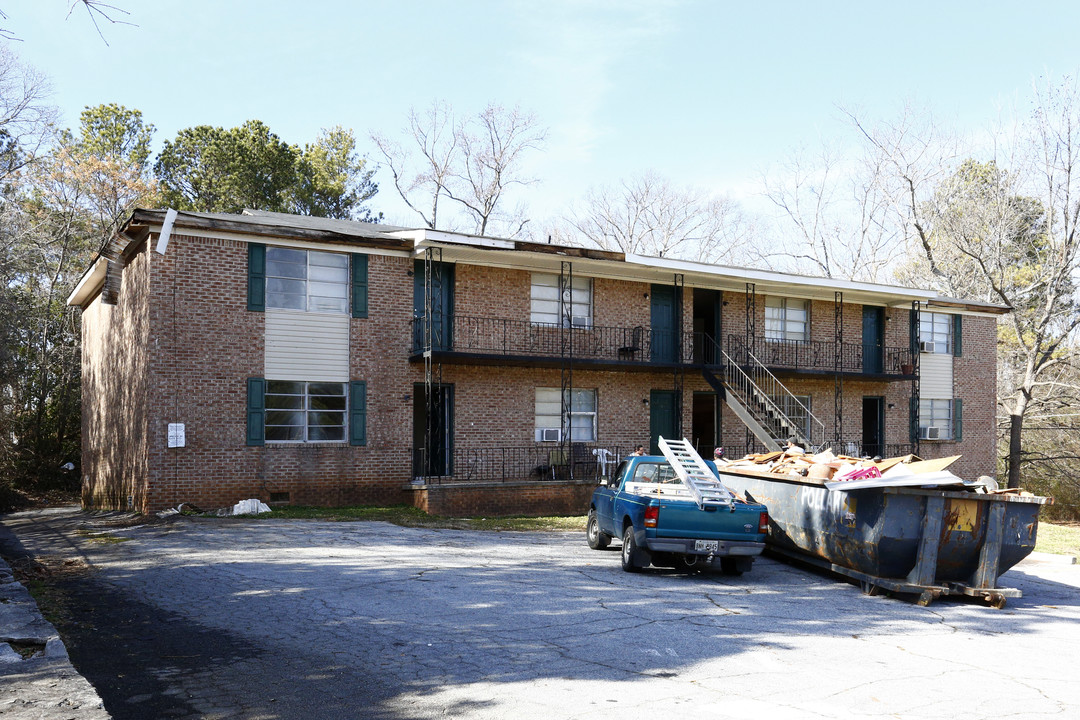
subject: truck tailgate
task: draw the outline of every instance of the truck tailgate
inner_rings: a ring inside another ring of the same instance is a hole
[[[741,540],[757,540],[758,522],[761,508],[753,505],[753,509],[735,505],[735,513],[726,507],[702,510],[691,500],[661,499],[656,531],[656,537]]]

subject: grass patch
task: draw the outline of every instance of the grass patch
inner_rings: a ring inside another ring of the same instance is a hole
[[[115,544],[129,541],[131,538],[116,536],[106,533],[95,532],[83,529],[78,529],[76,533],[91,542],[99,544]]]
[[[430,515],[412,506],[398,505],[385,507],[367,506],[337,507],[291,506],[274,507],[271,512],[248,516],[262,520],[285,519],[305,519],[329,521],[382,521],[408,527],[503,531],[584,531],[586,516],[551,517],[452,518]]]
[[[1050,553],[1070,555],[1080,558],[1080,523],[1057,523],[1039,522],[1037,533],[1036,551]]]

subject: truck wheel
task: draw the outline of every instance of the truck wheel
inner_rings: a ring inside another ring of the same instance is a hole
[[[622,570],[629,572],[638,572],[642,569],[635,561],[635,556],[638,550],[635,538],[634,529],[632,525],[628,525],[624,531],[621,558]]]
[[[600,531],[597,516],[595,509],[591,509],[588,515],[586,532],[588,545],[592,550],[604,550],[609,544],[612,537]]]

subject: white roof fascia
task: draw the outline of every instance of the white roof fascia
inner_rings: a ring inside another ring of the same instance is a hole
[[[108,264],[107,258],[99,256],[83,276],[65,301],[68,306],[82,306],[86,300],[101,288],[104,282]]]
[[[510,252],[488,248],[437,243],[428,243],[416,249],[416,256],[420,258],[427,247],[442,247],[446,252],[443,259],[447,262],[452,262],[489,267],[497,267],[528,272],[559,273],[561,263],[568,260],[574,263],[575,273],[580,272],[584,275],[611,279],[649,282],[648,278],[643,280],[636,268],[628,268],[624,262],[605,259],[579,257],[557,252],[550,253],[508,248]]]
[[[734,287],[749,282],[765,284],[771,293],[782,292],[791,296],[821,299],[827,294],[837,291],[852,294],[852,300],[903,308],[913,301],[929,301],[938,295],[932,291],[891,285],[798,275],[631,254],[625,254],[625,262],[594,258],[573,257],[559,252],[546,253],[524,250],[516,251],[515,241],[425,229],[416,229],[390,233],[401,238],[412,238],[415,243],[414,255],[419,256],[429,247],[444,247],[451,252],[447,260],[534,271],[556,270],[561,261],[568,259],[590,276],[646,282],[667,282],[671,273],[690,275],[687,279],[688,286],[727,283]],[[484,252],[489,250],[513,251],[505,254]]]
[[[394,236],[413,239],[418,253],[423,248],[440,244],[462,245],[480,248],[488,248],[506,250],[513,250],[516,246],[514,241],[497,238],[486,237],[447,232],[423,228],[418,229],[387,233]]]
[[[880,284],[773,272],[754,269],[712,265],[688,261],[627,254],[625,262],[654,269],[726,278],[741,282],[769,283],[794,289],[803,288],[816,291],[813,295],[818,295],[823,288],[838,291],[880,296],[895,296],[898,302],[909,302],[913,300],[930,300],[938,295],[932,291]]]
[[[350,241],[344,240],[337,243],[331,243],[270,236],[262,236],[226,231],[180,227],[173,230],[173,235],[233,240],[240,242],[254,243],[272,246],[292,247],[341,253],[351,251]],[[369,255],[380,255],[396,257],[410,257],[408,250],[392,250],[362,246],[362,238],[357,238],[355,249]],[[147,224],[150,234],[162,232],[162,224]]]

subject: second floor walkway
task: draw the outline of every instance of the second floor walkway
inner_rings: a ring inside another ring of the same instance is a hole
[[[433,358],[444,363],[556,366],[571,358],[575,365],[644,370],[680,367],[718,367],[724,363],[720,347],[713,335],[701,332],[687,333],[655,329],[641,325],[629,327],[592,325],[572,326],[499,318],[447,314],[433,316],[431,321],[419,316],[412,321],[411,359],[418,360],[430,349]],[[874,375],[894,379],[910,378],[914,370],[912,348],[817,341],[774,340],[758,337],[749,340],[740,335],[729,335],[723,348],[736,363],[742,362],[748,349],[767,367],[779,372]]]

